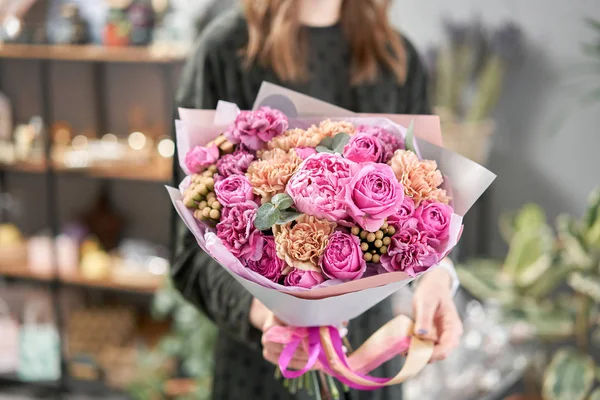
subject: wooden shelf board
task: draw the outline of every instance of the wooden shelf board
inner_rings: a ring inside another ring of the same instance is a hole
[[[108,289],[114,290],[152,294],[158,290],[161,285],[157,282],[149,282],[145,284],[120,282],[109,278],[94,280],[88,279],[78,274],[70,276],[60,276],[59,279],[62,283],[75,286]],[[47,282],[51,282],[54,277],[50,274],[41,274],[33,272],[25,266],[8,266],[4,265],[0,267],[0,276],[36,281]]]
[[[156,63],[163,64],[176,63],[185,60],[188,53],[186,49],[175,45],[156,45],[145,47],[128,46],[124,47],[114,47],[98,45],[34,45],[5,43],[0,45],[0,58],[17,59],[59,60],[66,61],[130,63]]]

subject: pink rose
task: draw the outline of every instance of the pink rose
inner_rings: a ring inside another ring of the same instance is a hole
[[[402,204],[400,208],[397,213],[387,218],[387,222],[397,228],[398,228],[400,224],[406,220],[411,218],[414,216],[415,208],[414,202],[409,196],[405,196]]]
[[[286,277],[284,281],[284,286],[292,286],[306,288],[311,288],[320,284],[326,280],[321,273],[313,271],[308,271],[297,269],[293,269]]]
[[[287,118],[281,111],[267,107],[262,107],[254,111],[243,111],[239,113],[234,123],[230,125],[224,135],[234,144],[242,144],[249,149],[256,151],[262,148],[264,144],[288,129],[288,122]]]
[[[247,200],[247,202],[235,204],[229,207],[225,207],[220,221],[216,227],[217,231],[217,235],[222,241],[225,247],[236,257],[242,260],[260,260],[264,244],[264,238],[262,233],[254,227],[254,221],[258,207],[256,203]]]
[[[231,206],[239,203],[243,203],[249,200],[254,200],[253,188],[248,178],[244,175],[232,175],[215,183],[214,188],[217,199],[222,206]]]
[[[336,231],[330,236],[329,241],[321,260],[321,265],[324,275],[331,279],[352,280],[361,278],[365,271],[366,267],[366,263],[363,258],[363,253],[360,247],[360,239],[356,236],[345,233],[341,231]]]
[[[345,202],[349,215],[365,230],[375,232],[382,226],[386,218],[397,213],[404,199],[404,189],[395,176],[393,170],[386,164],[369,163],[361,165],[354,174],[352,179],[339,196]]]
[[[343,155],[345,158],[358,163],[372,162],[377,163],[381,162],[384,154],[381,142],[375,137],[367,133],[358,133],[353,136],[344,148]]]
[[[241,175],[246,173],[250,164],[254,161],[255,158],[253,154],[245,151],[240,150],[230,154],[225,155],[218,160],[217,164],[217,169],[219,174],[221,178],[226,178],[232,175]]]
[[[208,167],[216,163],[219,158],[219,148],[215,145],[208,147],[200,146],[196,146],[190,150],[188,152],[185,157],[185,164],[189,171],[193,174],[201,173]]]
[[[375,126],[371,126],[361,125],[356,128],[356,134],[361,133],[365,133],[374,137],[378,139],[382,146],[382,157],[380,162],[387,163],[393,156],[396,150],[400,149],[404,149],[404,145],[403,140],[386,130],[382,128]]]
[[[247,267],[274,282],[278,282],[281,276],[282,272],[286,266],[285,262],[276,255],[275,242],[273,237],[264,237],[264,244],[262,257],[257,261],[248,261]]]
[[[305,160],[311,156],[317,154],[317,152],[314,148],[308,147],[300,147],[294,149],[296,153],[301,159]]]
[[[326,153],[319,153],[305,160],[289,181],[286,188],[287,193],[292,197],[297,210],[301,212],[318,218],[336,222],[347,218],[348,216],[343,199],[339,199],[339,194],[351,179],[351,172],[355,164],[338,155]]]
[[[422,201],[414,213],[414,217],[418,220],[418,229],[423,232],[427,233],[431,237],[430,244],[434,247],[439,249],[440,247],[445,245],[449,236],[450,222],[453,211],[452,207],[446,204],[430,201]]]
[[[415,217],[405,221],[401,224],[397,233],[393,235],[386,254],[381,256],[381,263],[384,269],[390,272],[403,271],[413,278],[418,273],[423,272],[439,262],[440,255],[434,248],[429,245],[430,235],[424,232],[421,232],[418,228],[418,221]]]

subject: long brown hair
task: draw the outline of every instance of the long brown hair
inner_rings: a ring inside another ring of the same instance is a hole
[[[247,65],[257,62],[261,65],[270,67],[282,81],[297,82],[307,79],[306,38],[301,35],[297,0],[244,0],[244,7],[248,25],[249,39],[244,55]],[[383,66],[391,70],[400,83],[405,83],[407,66],[404,44],[401,38],[391,26],[387,17],[387,11],[390,0],[344,0],[340,15],[340,22],[351,47],[351,84],[358,84],[375,80],[379,72],[379,68]]]

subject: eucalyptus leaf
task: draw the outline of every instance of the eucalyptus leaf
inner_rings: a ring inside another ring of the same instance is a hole
[[[299,218],[302,214],[302,213],[294,211],[284,211],[280,212],[280,216],[279,219],[276,224],[279,225],[283,225],[293,221]]]
[[[543,383],[543,398],[549,400],[585,400],[593,385],[595,377],[595,364],[593,359],[590,355],[579,353],[573,350],[568,349],[564,349],[557,352],[545,372]]]
[[[405,148],[410,151],[416,153],[416,147],[414,141],[414,120],[411,120],[411,121],[407,130],[405,138]]]
[[[350,140],[350,136],[349,134],[344,132],[339,132],[341,133],[336,134],[334,138],[333,139],[332,145],[331,147],[334,152],[339,153],[343,153],[344,148],[349,141]]]
[[[281,211],[285,210],[293,206],[294,204],[292,197],[285,193],[281,193],[276,195],[271,199],[271,203],[277,208]]]
[[[317,146],[315,150],[319,153],[335,153],[332,150],[327,147],[323,146]]]
[[[262,231],[270,229],[276,224],[280,216],[280,212],[274,205],[270,203],[266,203],[261,206],[258,210],[256,216],[254,224],[257,229]]]
[[[332,149],[333,147],[333,138],[328,136],[328,137],[323,138],[319,144],[319,146],[326,147],[324,148]]]

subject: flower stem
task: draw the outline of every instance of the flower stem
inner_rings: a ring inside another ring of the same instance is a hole
[[[333,400],[339,400],[340,398],[340,394],[335,382],[333,378],[329,375],[327,375],[327,379],[328,381],[331,394]]]
[[[311,378],[315,392],[315,396],[316,400],[323,400],[321,394],[321,390],[319,386],[319,382],[318,372],[314,371],[310,373],[312,376]]]

